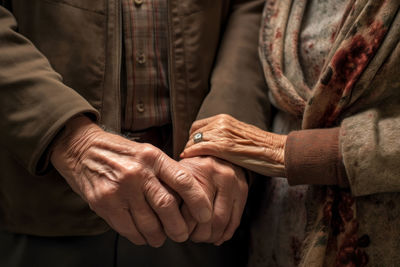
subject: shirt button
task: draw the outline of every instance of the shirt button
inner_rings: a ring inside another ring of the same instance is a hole
[[[135,0],[134,2],[137,7],[141,6],[143,4],[143,0]]]
[[[136,57],[136,61],[140,64],[142,65],[145,64],[146,60],[146,59],[145,55],[143,51],[141,51],[137,53]]]
[[[145,110],[143,102],[139,102],[136,106],[136,108],[139,113],[143,113]]]

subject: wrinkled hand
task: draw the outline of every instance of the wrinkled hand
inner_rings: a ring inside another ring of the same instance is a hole
[[[237,120],[230,116],[225,114],[215,116],[194,122],[190,132],[190,138],[185,149],[181,155],[184,158],[206,155],[214,156],[228,161],[245,168],[269,176],[285,177],[284,154],[287,135],[280,135],[264,131],[256,127]],[[196,143],[193,142],[193,136],[199,132],[203,134],[202,142]]]
[[[197,242],[204,242],[213,243],[218,246],[231,238],[239,225],[248,194],[248,187],[243,170],[239,167],[233,165],[225,161],[212,157],[197,157],[180,160],[180,164],[187,168],[202,185],[213,204],[213,213],[212,220],[207,223],[197,223],[192,217],[185,202],[182,207],[182,213],[188,223],[189,229],[191,233],[190,240]]]
[[[57,139],[53,147],[51,158],[52,163],[69,184],[75,192],[79,194],[99,216],[106,220],[111,227],[137,245],[146,244],[156,247],[162,246],[167,236],[175,241],[182,242],[188,238],[188,228],[180,211],[177,199],[168,187],[175,191],[185,202],[191,215],[199,222],[208,222],[211,217],[211,203],[198,181],[177,162],[171,159],[158,149],[152,145],[133,142],[117,135],[111,134],[104,131],[85,117],[81,116],[70,121],[67,125],[62,136]]]

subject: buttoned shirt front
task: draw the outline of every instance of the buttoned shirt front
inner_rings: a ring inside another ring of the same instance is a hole
[[[123,130],[132,131],[143,130],[155,126],[161,126],[171,122],[169,92],[167,71],[168,69],[168,23],[167,0],[122,0],[123,24],[125,71],[125,86],[122,100],[124,104],[123,113]]]

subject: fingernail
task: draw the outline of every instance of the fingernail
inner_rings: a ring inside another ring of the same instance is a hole
[[[200,221],[198,222],[203,223],[204,223],[208,222],[211,218],[212,214],[211,215],[211,210],[207,208],[204,208],[200,210],[199,217]]]

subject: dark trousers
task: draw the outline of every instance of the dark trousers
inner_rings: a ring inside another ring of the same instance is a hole
[[[245,266],[247,250],[246,246],[238,240],[231,241],[219,247],[208,244],[196,244],[191,242],[179,243],[168,241],[160,248],[152,248],[148,246],[136,246],[113,231],[110,231],[104,234],[95,236],[63,237],[41,237],[3,232],[0,232],[0,266],[5,267],[101,267],[156,267],[160,266],[173,267],[218,267]]]

